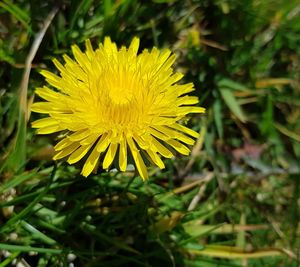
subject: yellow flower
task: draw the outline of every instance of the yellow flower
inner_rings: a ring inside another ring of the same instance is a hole
[[[194,141],[191,137],[198,138],[198,133],[178,123],[189,113],[202,113],[206,110],[201,107],[191,106],[198,103],[198,97],[185,95],[194,90],[192,83],[184,84],[176,84],[184,75],[173,70],[172,66],[176,57],[167,49],[161,51],[154,47],[151,51],[145,50],[138,55],[139,39],[135,37],[128,48],[124,47],[120,49],[109,38],[105,38],[104,44],[100,44],[96,50],[93,49],[89,40],[86,41],[86,51],[82,52],[76,45],[71,46],[75,61],[64,54],[64,65],[54,58],[53,62],[61,75],[56,75],[44,69],[41,73],[55,90],[45,86],[36,90],[36,94],[46,101],[33,103],[31,110],[35,112],[48,114],[48,117],[34,121],[31,126],[38,129],[37,134],[48,134],[65,130],[66,135],[55,147],[56,154],[54,160],[68,157],[68,163],[74,164],[86,156],[82,171],[82,176],[88,176],[95,168],[100,161],[104,169],[108,169],[117,157],[119,169],[125,172],[127,165],[128,152],[132,155],[136,167],[143,180],[148,178],[147,169],[143,159],[146,158],[160,168],[164,168],[164,164],[159,155],[171,159],[175,150],[187,156],[191,150],[185,145],[193,145]]]

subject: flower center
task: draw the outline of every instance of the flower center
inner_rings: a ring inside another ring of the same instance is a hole
[[[127,85],[122,85],[124,86],[118,85],[114,85],[109,88],[109,96],[113,103],[117,105],[124,105],[130,102],[132,102],[131,101],[133,97],[133,91],[131,87]]]

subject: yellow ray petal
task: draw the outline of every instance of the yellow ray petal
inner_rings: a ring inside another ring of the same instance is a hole
[[[172,128],[173,128],[181,132],[183,132],[195,138],[198,138],[200,134],[193,130],[177,123],[173,124],[168,126]]]
[[[176,102],[178,106],[185,105],[193,105],[198,103],[199,102],[198,97],[192,96],[185,96],[178,98],[178,100]]]
[[[106,150],[111,141],[111,132],[107,133],[106,133],[102,135],[98,143],[96,148],[99,153],[100,153]]]
[[[68,55],[64,54],[63,57],[65,61],[66,65],[65,63],[65,68],[70,68],[70,67],[74,68],[72,67],[76,68],[80,68],[77,63],[73,61]]]
[[[100,154],[97,150],[97,144],[96,146],[91,153],[85,163],[82,170],[81,174],[86,177],[93,171],[98,161]]]
[[[56,59],[53,59],[53,62],[57,69],[62,73],[64,73],[66,70],[64,66]]]
[[[165,69],[163,70],[170,68],[173,63],[174,63],[176,59],[176,55],[174,54],[173,54],[168,58],[167,62],[166,60],[165,62],[161,68],[161,69]]]
[[[180,115],[185,115],[191,113],[205,113],[205,108],[201,107],[187,106],[189,107],[185,106],[181,106],[181,108],[180,106],[177,113],[178,117]]]
[[[194,145],[195,142],[196,141],[191,138],[181,133],[177,133],[176,138],[177,139],[180,141],[185,143],[186,144],[190,145]]]
[[[72,51],[75,58],[77,62],[80,66],[86,70],[90,68],[91,67],[90,62],[87,56],[85,55],[87,54],[82,53],[82,52],[77,45],[73,45],[72,47]]]
[[[94,58],[95,54],[95,53],[92,47],[91,43],[89,39],[88,38],[85,42],[86,49],[86,53],[90,61]]]
[[[60,83],[61,79],[62,78],[53,73],[49,71],[45,70],[41,70],[40,73],[42,75],[46,78],[51,81],[55,81],[59,83]]]
[[[86,128],[75,132],[70,135],[69,134],[69,139],[72,141],[80,141],[85,138],[89,136],[90,134],[90,130]]]
[[[97,133],[93,133],[95,134],[92,134],[88,136],[84,139],[80,141],[80,144],[83,145],[90,145],[88,144],[93,143],[99,138],[99,134]]]
[[[171,129],[161,125],[156,125],[152,127],[161,133],[168,137],[168,139],[175,138],[176,136],[176,131],[171,130]],[[164,140],[163,138],[162,140]]]
[[[111,143],[105,155],[105,157],[103,161],[103,167],[104,169],[108,169],[109,167],[112,163],[115,157],[118,146],[118,144],[112,143]]]
[[[112,54],[116,54],[117,52],[117,47],[115,43],[112,43],[111,39],[109,37],[105,37],[104,42],[104,49],[107,53],[111,55]]]
[[[175,73],[169,78],[169,82],[172,84],[173,84],[182,79],[184,75],[181,73],[177,72]],[[172,91],[176,92],[176,95],[179,93],[173,90]]]
[[[151,54],[153,54],[157,53],[158,56],[159,54],[158,63],[159,61],[159,65],[160,67],[163,63],[164,64],[171,54],[171,51],[169,49],[165,49],[160,52],[155,48],[156,49],[152,49]]]
[[[51,103],[47,102],[36,102],[31,105],[31,111],[39,113],[48,114],[50,110],[51,111],[52,111],[53,105]]]
[[[165,134],[155,129],[153,128],[155,127],[151,127],[149,130],[149,131],[151,134],[152,135],[164,141],[170,139],[170,137],[169,137]]]
[[[110,143],[111,139],[111,133],[106,134],[106,133],[101,136],[101,137],[94,148],[83,167],[81,174],[86,177],[92,172],[96,165],[100,156],[101,152],[105,151]]]
[[[39,128],[51,126],[58,125],[58,121],[50,117],[48,117],[46,118],[40,119],[33,122],[32,123],[32,127],[35,128]]]
[[[167,143],[168,144],[174,148],[175,150],[184,155],[189,155],[190,151],[188,147],[185,146],[179,142],[175,140],[168,140]]]
[[[193,145],[195,141],[191,138],[177,131],[173,131],[175,130],[170,128],[169,127],[160,125],[157,125],[153,127],[160,132],[168,136],[169,138],[167,139],[177,139],[187,144],[192,145]],[[168,140],[166,139],[161,139],[164,140]],[[160,137],[158,136],[157,136],[158,138]]]
[[[68,137],[66,137],[63,139],[54,146],[55,151],[59,151],[69,146],[73,143],[75,142],[71,141]]]
[[[154,152],[150,150],[147,150],[147,152],[154,164],[156,164],[160,169],[164,169],[165,167],[164,163],[163,162],[159,156],[160,155],[158,155]]]
[[[129,50],[132,51],[133,54],[137,54],[139,46],[139,42],[140,42],[139,38],[135,37],[134,37],[131,42],[130,47],[129,45]]]
[[[41,72],[40,70],[40,74],[44,76],[45,77],[46,77],[47,82],[52,85],[56,88],[60,90],[62,89],[62,86],[61,77],[58,76],[46,70],[42,70]]]
[[[189,84],[185,84],[179,85],[177,84],[173,86],[174,90],[175,91],[177,92],[177,96],[180,96],[186,94],[195,90],[193,83],[187,83]]]
[[[47,87],[45,86],[42,88],[38,88],[35,90],[35,94],[36,94],[42,98],[48,101],[57,101],[61,100],[61,98],[65,95],[63,95],[59,93],[55,92]]]
[[[127,143],[125,139],[121,139],[120,143],[119,154],[119,166],[121,171],[126,171],[127,165]]]
[[[70,110],[66,109],[66,106],[62,104],[58,103],[57,102],[54,106],[52,102],[36,102],[31,105],[31,111],[39,113],[47,114],[51,112],[66,113],[70,113]]]
[[[167,158],[172,158],[173,156],[172,152],[169,150],[159,142],[156,138],[152,138],[152,143],[151,141],[152,149],[152,150],[159,153],[163,156]]]
[[[148,140],[144,140],[147,139],[143,137],[138,135],[139,134],[134,134],[133,137],[136,142],[138,146],[139,147],[144,150],[146,150],[150,148],[150,142]]]
[[[143,160],[138,149],[137,148],[132,138],[131,137],[127,137],[127,141],[132,155],[135,162],[136,167],[138,171],[138,172],[143,180],[147,180],[148,178],[148,176],[147,169]]]
[[[80,145],[78,142],[74,142],[76,143],[73,143],[69,146],[65,148],[64,148],[54,155],[53,159],[56,160],[63,158],[67,156],[76,150]]]
[[[69,164],[73,164],[77,162],[83,158],[88,152],[92,147],[94,143],[90,143],[89,145],[81,146],[75,151],[70,155],[67,161]]]
[[[57,132],[64,130],[64,128],[57,124],[58,125],[53,125],[45,127],[39,128],[37,131],[38,134],[49,134]]]

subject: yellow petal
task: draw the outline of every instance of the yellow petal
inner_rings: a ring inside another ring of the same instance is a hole
[[[205,108],[201,107],[187,106],[182,106],[180,107],[179,108],[179,112],[178,110],[177,115],[185,115],[191,113],[205,113]]]
[[[178,100],[176,102],[178,106],[185,105],[193,105],[198,103],[199,102],[198,97],[192,96],[185,96],[178,98]]]
[[[90,130],[88,129],[83,129],[78,131],[77,131],[73,133],[70,136],[69,134],[69,139],[72,141],[80,141],[85,138],[89,136],[90,134]]]
[[[58,76],[46,70],[43,70],[39,73],[44,76],[48,82],[48,83],[52,85],[58,89],[62,89],[61,77]]]
[[[162,69],[167,69],[171,67],[175,61],[176,59],[176,55],[174,54],[170,56],[167,61],[163,64]]]
[[[109,54],[116,54],[117,52],[117,47],[115,43],[112,43],[110,38],[109,37],[105,37],[104,42],[104,50]]]
[[[133,52],[131,53],[137,54],[139,46],[139,42],[140,42],[139,38],[135,37],[134,37],[131,42],[130,47],[129,45],[129,50]]]
[[[65,67],[56,59],[53,59],[53,62],[57,69],[62,73],[66,71]]]
[[[77,45],[73,45],[72,47],[72,51],[75,58],[78,63],[82,68],[86,69],[86,70],[90,68],[90,62],[87,56],[85,55],[87,54],[82,53],[82,52]]]
[[[61,81],[61,77],[60,77],[53,73],[49,71],[45,70],[41,70],[40,73],[42,75],[46,78],[52,81],[52,80],[55,81],[59,82]]]
[[[131,137],[127,137],[127,141],[131,151],[131,153],[135,162],[136,167],[138,171],[138,172],[143,180],[147,180],[148,178],[148,174],[147,169],[143,160],[135,144],[134,143],[133,139]]]
[[[156,125],[158,126],[154,126],[155,129],[168,136],[169,138],[167,139],[177,139],[187,144],[192,145],[193,145],[195,141],[194,140],[179,132],[166,126]],[[163,140],[167,140],[166,138],[164,139],[160,138],[157,134],[156,136],[159,138]]]
[[[69,146],[73,143],[75,142],[71,141],[68,137],[66,137],[63,139],[54,146],[55,151],[58,151],[63,149]]]
[[[57,124],[55,125],[48,126],[46,127],[42,127],[37,130],[37,133],[40,134],[49,134],[57,132],[64,130],[64,128]]]
[[[96,146],[93,150],[91,154],[90,154],[83,167],[81,174],[86,177],[93,171],[98,161],[100,154],[97,150],[97,144]]]
[[[150,150],[147,150],[147,152],[154,164],[156,164],[160,169],[164,169],[165,167],[164,163],[163,162],[159,156],[160,155],[158,155],[154,152]]]
[[[181,73],[177,72],[173,74],[169,79],[171,84],[173,84],[182,79],[184,75]],[[179,92],[173,91],[177,94]]]
[[[35,94],[36,94],[42,98],[48,101],[55,101],[60,100],[63,95],[59,93],[55,92],[47,87],[45,86],[42,88],[38,88],[35,90]]]
[[[63,149],[54,155],[53,159],[56,160],[63,158],[67,156],[76,150],[80,145],[78,142],[74,142],[76,143],[73,143],[69,146]]]
[[[176,136],[176,132],[172,130],[171,129],[161,125],[157,125],[153,126],[153,128],[167,136],[170,140],[170,138],[175,138]]]
[[[111,132],[107,133],[106,133],[102,135],[98,143],[96,148],[99,153],[100,153],[106,150],[108,146],[111,141]]]
[[[93,133],[95,134],[90,134],[92,135],[88,136],[84,139],[80,141],[80,144],[83,145],[90,145],[88,144],[93,143],[99,138],[99,134],[97,133]]]
[[[39,128],[51,126],[56,125],[58,125],[58,121],[50,117],[45,118],[41,119],[40,119],[33,122],[32,123],[32,127],[35,128]]]
[[[111,165],[115,157],[118,146],[118,144],[112,143],[111,143],[106,153],[105,157],[103,161],[103,167],[104,169],[108,169],[110,165]]]
[[[137,134],[134,134],[134,139],[139,147],[144,150],[145,150],[149,149],[150,145],[149,141],[146,141],[145,138],[142,137]]]
[[[179,85],[177,84],[173,86],[174,90],[175,91],[177,92],[177,96],[180,96],[186,94],[195,90],[194,87],[193,83],[187,83],[189,84],[185,84]]]
[[[154,151],[159,153],[163,156],[167,158],[172,158],[173,156],[172,152],[169,150],[164,146],[155,138],[153,138],[152,141],[152,150],[154,150]]]
[[[179,124],[176,123],[169,126],[169,127],[173,128],[177,130],[185,133],[195,138],[197,138],[201,135],[200,134],[191,129]]]
[[[165,134],[156,130],[156,129],[153,128],[155,127],[151,127],[149,130],[149,131],[151,134],[152,135],[162,140],[164,140],[164,141],[169,139],[171,137],[169,137]]]
[[[189,148],[188,148],[179,142],[175,140],[168,140],[167,143],[168,144],[174,148],[175,150],[184,155],[189,155],[190,151]]]
[[[88,152],[90,150],[94,143],[91,143],[91,144],[83,146],[81,146],[75,151],[70,155],[67,161],[69,164],[73,164],[77,162],[83,158]]]
[[[159,60],[160,65],[161,65],[166,62],[166,61],[169,57],[171,55],[171,51],[169,49],[165,49],[163,50],[159,53],[159,51],[155,48],[156,49],[152,49],[151,54],[153,54],[157,53],[157,55],[159,55],[158,62]]]
[[[65,113],[70,113],[70,110],[66,109],[66,106],[62,104],[58,103],[57,102],[54,106],[52,102],[36,102],[31,105],[31,111],[39,113],[42,113],[47,114],[51,112],[56,113],[54,112]]]
[[[119,166],[121,171],[126,171],[127,165],[127,143],[125,139],[121,139],[119,151]]]
[[[39,113],[44,113],[48,114],[49,112],[50,111],[51,111],[53,107],[54,106],[50,104],[52,103],[46,102],[36,102],[31,105],[31,111]]]
[[[186,143],[184,144],[193,145],[195,143],[195,142],[196,141],[191,138],[181,133],[177,132],[176,136],[175,138],[182,142]]]
[[[88,57],[90,61],[94,58],[95,54],[95,53],[92,47],[91,43],[89,39],[88,38],[85,42],[86,50],[86,54]]]

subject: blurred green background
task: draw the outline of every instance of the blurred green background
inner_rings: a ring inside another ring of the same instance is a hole
[[[299,266],[300,262],[300,207],[300,83],[300,5],[298,0],[155,0],[151,1],[123,0],[112,1],[76,0],[44,1],[35,0],[1,0],[0,5],[0,189],[0,266],[61,266],[249,266]],[[82,47],[85,39],[90,38],[95,48],[106,36],[110,36],[119,46],[129,44],[134,35],[141,38],[141,49],[154,47],[168,48],[177,54],[176,70],[185,74],[184,82],[194,82],[200,105],[208,108],[205,115],[192,115],[188,125],[201,134],[189,157],[180,156],[165,161],[166,169],[149,168],[150,180],[145,183],[139,178],[132,179],[134,173],[101,172],[86,179],[79,175],[80,169],[63,162],[54,163],[51,158],[58,135],[37,136],[29,123],[40,115],[29,113],[35,88],[46,83],[38,72],[43,68],[56,72],[51,60],[55,57],[61,61],[64,53],[71,55],[70,46],[75,43]],[[38,34],[42,29],[46,30],[45,35]]]

